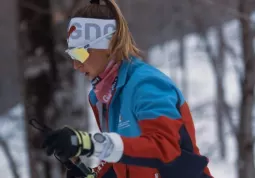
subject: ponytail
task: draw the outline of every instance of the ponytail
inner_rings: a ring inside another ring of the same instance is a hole
[[[133,39],[131,34],[129,30],[127,22],[122,13],[120,9],[116,3],[112,0],[105,0],[106,3],[111,10],[112,8],[112,12],[113,12],[116,19],[117,25],[116,33],[114,34],[110,44],[110,48],[111,54],[115,55],[117,59],[128,59],[129,57],[129,55],[139,56],[140,51],[136,46]]]

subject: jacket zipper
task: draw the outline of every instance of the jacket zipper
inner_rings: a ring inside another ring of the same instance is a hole
[[[129,178],[129,170],[127,164],[126,167],[126,178]]]

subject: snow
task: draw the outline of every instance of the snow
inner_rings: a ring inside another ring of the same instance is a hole
[[[7,113],[4,115],[0,117],[0,137],[7,138],[8,138],[8,145],[11,150],[11,154],[12,154],[18,167],[18,171],[21,176],[21,178],[26,178],[30,176],[28,176],[29,168],[27,165],[27,156],[25,144],[24,125],[23,119],[22,117],[23,113],[23,109],[22,105],[19,104],[13,108]],[[0,146],[0,168],[1,176],[5,177],[6,178],[10,178],[12,177],[8,163],[6,158],[2,151],[2,149]]]
[[[226,126],[227,158],[225,161],[219,160],[218,147],[216,135],[216,124],[214,120],[214,116],[215,114],[213,106],[215,95],[215,81],[212,68],[207,55],[201,48],[201,43],[195,34],[189,34],[185,39],[187,66],[188,70],[187,76],[188,84],[188,92],[186,97],[192,111],[197,132],[197,143],[200,149],[201,153],[207,155],[210,160],[209,167],[214,177],[221,178],[236,178],[236,169],[235,165],[236,157],[236,144],[235,139],[231,133],[230,129]],[[19,172],[22,178],[27,178],[29,170],[27,163],[27,156],[24,141],[25,136],[23,131],[24,127],[22,120],[22,105],[18,105],[5,115],[0,117],[0,137],[7,137],[7,134],[14,134],[8,141],[13,155],[18,165]],[[181,75],[181,69],[177,66],[179,45],[178,41],[171,41],[163,46],[155,46],[150,52],[150,63],[158,68],[173,79],[181,89],[180,77]],[[233,60],[231,55],[226,54],[227,62],[226,66],[227,70],[224,80],[224,84],[226,92],[226,100],[232,107],[237,108],[240,98],[240,90],[238,81],[241,73],[237,73],[236,67],[243,69],[240,60]],[[240,58],[241,52],[239,41],[240,41],[238,22],[234,20],[224,24],[224,33],[226,42],[238,53],[237,58]],[[8,178],[12,177],[7,161],[4,155],[0,148],[0,168],[1,176]],[[90,132],[95,132],[99,130],[93,117],[92,111],[90,108]],[[208,31],[211,43],[217,45],[217,41],[214,36],[215,32],[213,28]],[[194,108],[202,103],[209,103],[201,111],[193,111]],[[97,164],[96,160],[93,158],[92,167]],[[255,12],[251,18],[255,20]]]

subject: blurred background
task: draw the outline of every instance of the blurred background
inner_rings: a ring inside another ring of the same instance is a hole
[[[131,31],[140,49],[144,51],[147,62],[156,67],[173,79],[176,84],[180,87],[190,105],[197,133],[197,142],[202,153],[210,159],[209,167],[214,178],[255,178],[254,162],[255,122],[254,92],[255,76],[255,0],[121,0],[117,1],[127,20]],[[82,3],[88,3],[88,0],[6,0],[1,3],[0,12],[0,83],[0,177],[11,178],[62,178],[64,174],[64,169],[54,157],[47,158],[40,148],[41,139],[40,133],[28,124],[29,119],[35,118],[53,128],[68,124],[74,127],[93,132],[98,130],[87,100],[87,94],[90,89],[90,83],[86,81],[83,74],[76,73],[72,68],[72,61],[65,55],[68,18],[72,11]],[[92,159],[87,162],[92,166],[96,166],[97,160]]]

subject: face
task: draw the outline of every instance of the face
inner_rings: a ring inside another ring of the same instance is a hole
[[[109,53],[107,49],[88,49],[89,56],[87,60],[83,63],[80,62],[76,60],[73,60],[73,65],[74,69],[79,71],[82,73],[91,80],[95,78],[97,76],[102,72],[103,72],[107,65],[109,61]]]

